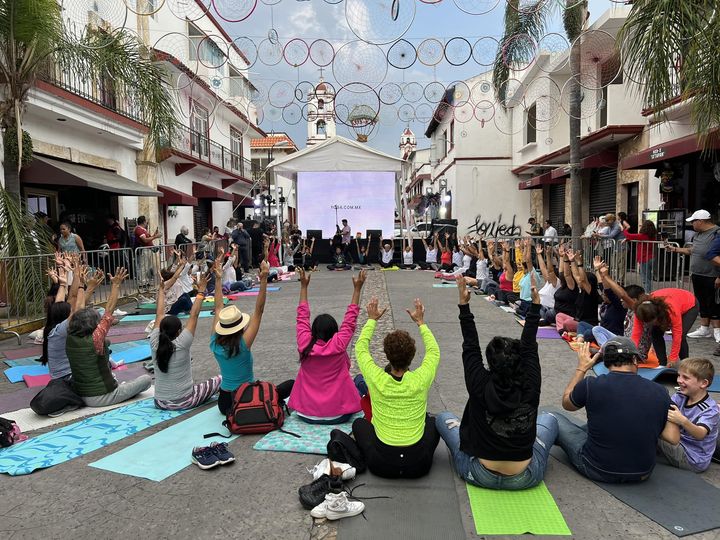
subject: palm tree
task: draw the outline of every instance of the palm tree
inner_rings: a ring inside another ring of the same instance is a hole
[[[18,291],[0,291],[17,304],[32,301],[22,291],[42,291],[45,283],[41,264],[14,265],[13,261],[50,252],[49,231],[30,216],[20,200],[19,171],[32,160],[32,142],[29,134],[22,129],[26,101],[30,90],[38,79],[50,73],[69,72],[77,75],[80,80],[109,82],[115,92],[127,96],[137,109],[138,115],[148,127],[146,149],[173,139],[177,124],[172,97],[164,83],[167,78],[162,68],[153,62],[148,49],[131,33],[123,29],[106,30],[89,26],[77,36],[64,25],[60,3],[56,0],[0,0],[0,127],[3,133],[3,157],[5,188],[0,188],[0,258],[17,257],[21,259],[10,259],[0,267],[0,273],[11,274],[11,282],[20,284]]]
[[[645,103],[660,111],[677,97],[690,102],[691,119],[696,127],[701,143],[707,149],[715,148],[720,139],[720,56],[717,51],[720,40],[720,14],[716,0],[635,0],[618,38],[621,48],[624,70],[628,77],[634,81],[644,83],[636,86]]]
[[[509,0],[506,5],[504,34],[500,42],[494,66],[493,81],[499,102],[503,104],[507,103],[507,87],[504,83],[510,78],[512,65],[521,63],[535,55],[535,47],[527,40],[514,38],[520,35],[529,35],[537,44],[545,33],[547,21],[555,4],[546,0],[536,0],[534,4],[520,4],[520,0]],[[573,231],[583,231],[581,218],[580,147],[581,117],[580,111],[582,94],[578,80],[580,72],[580,52],[578,47],[572,47],[570,53],[569,108],[570,164],[570,195],[573,207],[571,225]],[[563,23],[568,40],[573,44],[581,33],[587,16],[587,0],[567,0],[563,15]]]

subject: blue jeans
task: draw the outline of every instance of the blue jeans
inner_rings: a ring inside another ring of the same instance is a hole
[[[582,335],[585,341],[588,342],[592,341],[594,336],[593,331],[593,325],[589,323],[583,321],[579,321],[577,328],[577,334]]]
[[[450,450],[456,472],[461,479],[468,483],[479,487],[502,490],[520,490],[533,487],[539,484],[543,479],[550,451],[558,434],[558,424],[556,419],[548,413],[540,413],[537,418],[537,434],[533,449],[533,455],[530,463],[525,471],[513,476],[501,475],[486,468],[481,464],[478,458],[470,456],[460,449],[460,440],[459,427],[448,428],[446,421],[450,419],[459,421],[456,415],[449,412],[437,414],[436,421],[436,429]]]
[[[640,482],[650,475],[641,476],[636,474],[620,474],[603,471],[591,465],[584,456],[583,451],[588,438],[587,424],[579,426],[560,413],[549,413],[557,419],[558,433],[556,444],[560,446],[565,452],[573,467],[582,475],[594,481],[613,483]]]
[[[596,343],[601,346],[606,342],[612,338],[616,337],[616,335],[603,327],[599,326],[592,327],[592,333]]]
[[[653,259],[643,263],[638,263],[638,267],[642,285],[644,289],[646,294],[650,294],[652,291],[652,273]]]
[[[362,374],[357,374],[354,379],[354,383],[361,397],[363,397],[368,394],[369,390]]]
[[[553,308],[549,308],[545,306],[541,306],[540,311],[540,318],[544,320],[547,325],[554,325],[555,321],[555,311]]]
[[[189,312],[193,306],[193,302],[188,293],[184,293],[179,296],[177,301],[172,305],[168,311],[168,315],[177,315],[183,312]]]

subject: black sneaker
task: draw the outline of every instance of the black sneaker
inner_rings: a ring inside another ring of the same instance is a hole
[[[341,480],[325,474],[309,484],[300,487],[298,491],[300,502],[305,509],[311,510],[317,506],[325,500],[325,496],[330,493],[338,493],[342,492],[344,488]]]
[[[229,451],[227,443],[221,442],[214,442],[209,446],[215,455],[218,459],[218,461],[221,465],[225,465],[234,462],[235,460],[234,454]]]

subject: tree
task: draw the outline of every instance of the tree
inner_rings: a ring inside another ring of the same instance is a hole
[[[639,83],[636,87],[646,104],[660,112],[678,98],[689,101],[691,117],[703,146],[707,149],[716,148],[720,140],[720,56],[717,51],[720,40],[720,14],[716,0],[635,0],[631,10],[618,36],[625,74],[632,80]]]
[[[498,99],[504,106],[508,100],[506,82],[511,77],[512,67],[535,55],[535,45],[524,39],[514,39],[520,35],[529,35],[537,44],[545,34],[547,21],[555,4],[546,0],[537,0],[533,3],[520,5],[520,0],[508,0],[505,13],[505,25],[504,34],[500,41],[493,72],[493,81]],[[574,45],[570,52],[570,68],[572,76],[568,82],[569,86],[570,188],[570,195],[573,207],[571,223],[572,230],[576,233],[583,230],[581,215],[580,142],[581,130],[580,111],[582,95],[578,79],[580,74],[580,48]],[[570,43],[575,43],[582,31],[587,15],[587,0],[566,0],[563,16],[563,21],[566,34]]]

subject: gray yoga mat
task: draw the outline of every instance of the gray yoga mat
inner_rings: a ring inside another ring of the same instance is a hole
[[[649,479],[641,483],[631,484],[613,484],[594,482],[597,486],[603,489],[619,500],[679,537],[684,537],[689,535],[720,528],[720,490],[702,479],[698,474],[673,467],[664,463],[664,458],[658,456],[658,462]],[[552,456],[569,467],[572,467],[564,451],[555,445],[550,452]]]
[[[338,521],[338,538],[345,540],[361,540],[387,538],[406,538],[416,540],[429,540],[465,538],[466,534],[463,526],[454,479],[455,474],[451,466],[447,448],[441,439],[435,453],[433,467],[428,475],[419,479],[382,479],[367,472],[354,480],[353,485],[365,482],[365,485],[356,489],[353,494],[358,497],[388,496],[393,498],[364,500],[366,520],[359,516]]]

